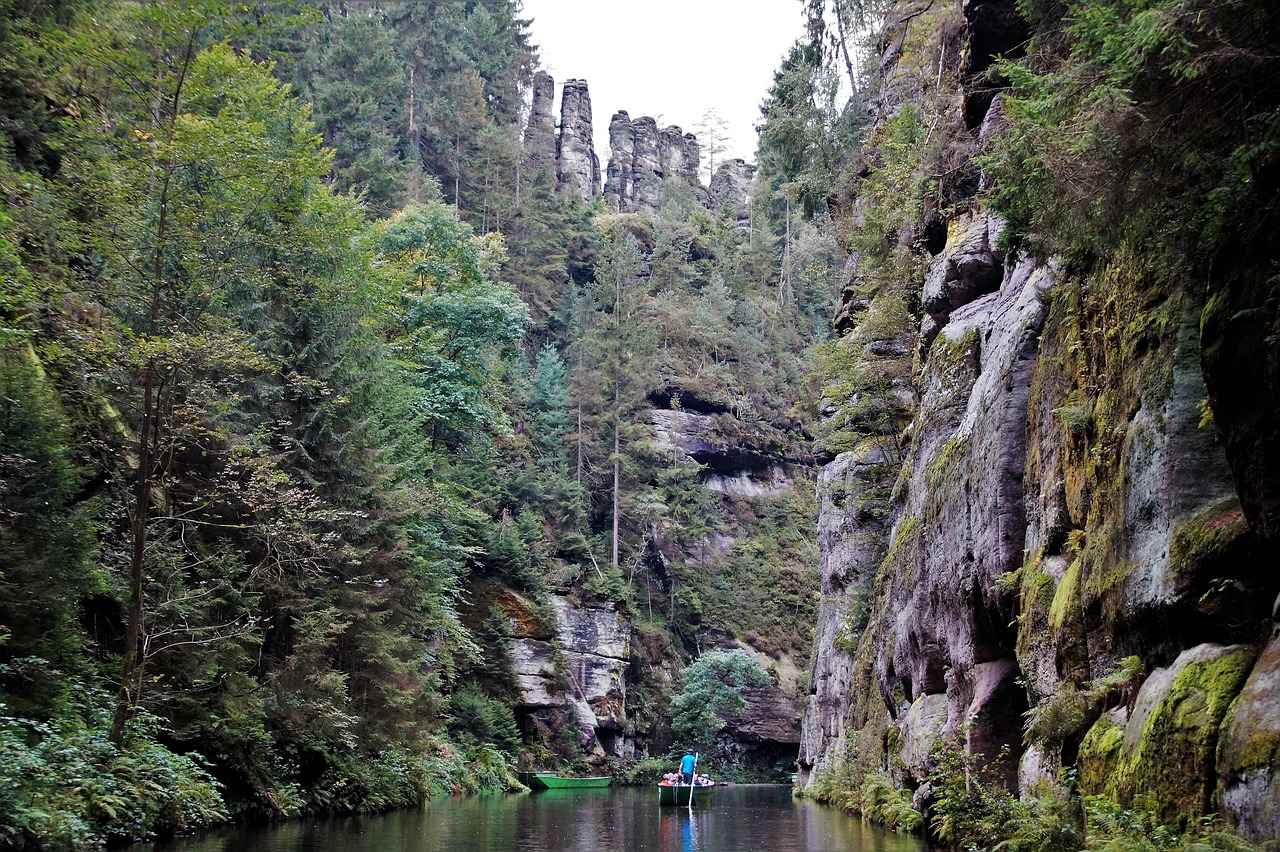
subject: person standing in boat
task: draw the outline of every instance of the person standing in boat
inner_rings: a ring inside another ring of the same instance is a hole
[[[697,762],[697,757],[692,749],[688,749],[685,754],[680,763],[680,774],[682,783],[688,785],[692,785],[694,780],[694,774]]]

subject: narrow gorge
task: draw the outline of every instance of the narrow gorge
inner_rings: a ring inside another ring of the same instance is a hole
[[[56,1],[0,3],[0,277],[0,849],[97,849],[238,822],[391,811],[455,794],[527,791],[520,773],[551,770],[650,787],[690,748],[721,781],[793,784],[776,808],[790,816],[848,812],[945,848],[1038,850],[1274,849],[1280,834],[1280,571],[1280,24],[1263,0],[802,0],[794,40],[756,100],[752,158],[730,155],[716,110],[686,128],[594,91],[576,56],[545,56],[521,0]],[[704,48],[738,73],[754,58],[732,28],[758,13],[738,10],[706,34],[684,17],[662,25],[705,39],[680,85],[714,99]],[[649,9],[606,39],[628,73],[675,100],[639,56]]]

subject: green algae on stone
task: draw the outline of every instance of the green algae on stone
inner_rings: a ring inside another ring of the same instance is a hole
[[[1103,793],[1122,803],[1131,803],[1138,794],[1149,796],[1152,807],[1168,822],[1212,812],[1216,778],[1215,756],[1220,725],[1251,670],[1256,653],[1254,647],[1202,645],[1183,653],[1170,668],[1154,671],[1144,686],[1126,723],[1117,712],[1104,715],[1087,733],[1080,748],[1079,769],[1082,793]]]
[[[1234,496],[1211,506],[1188,518],[1179,521],[1174,527],[1170,549],[1170,562],[1180,585],[1190,583],[1203,573],[1229,569],[1226,563],[1241,539],[1249,534],[1248,525],[1238,499]]]
[[[1280,703],[1275,699],[1280,692],[1280,633],[1274,635],[1257,660],[1241,692],[1232,703],[1222,724],[1216,760],[1218,782],[1219,808],[1235,824],[1256,841],[1280,835],[1280,797],[1274,794],[1280,783]]]

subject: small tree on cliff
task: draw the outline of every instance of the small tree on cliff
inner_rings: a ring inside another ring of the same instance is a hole
[[[714,747],[716,735],[727,725],[724,717],[740,714],[749,707],[744,695],[748,688],[767,686],[772,680],[759,663],[744,651],[709,651],[684,670],[684,688],[672,701],[672,727],[683,746],[705,753]]]

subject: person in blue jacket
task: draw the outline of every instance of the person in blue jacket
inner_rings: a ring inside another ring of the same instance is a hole
[[[681,783],[688,785],[692,785],[694,778],[694,774],[697,762],[697,757],[692,749],[688,749],[681,760],[680,765]]]

